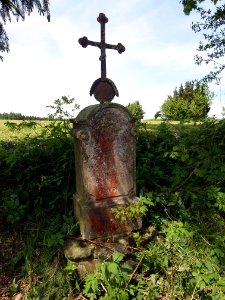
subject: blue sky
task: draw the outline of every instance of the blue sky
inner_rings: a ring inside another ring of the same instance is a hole
[[[191,29],[191,23],[197,17],[194,13],[188,17],[183,14],[182,7],[179,0],[91,0],[52,0],[50,4],[51,14],[51,22],[36,13],[27,16],[24,22],[15,20],[7,23],[6,28],[10,41],[10,52],[4,55],[4,60],[1,64],[0,80],[2,84],[0,93],[1,105],[0,112],[20,112],[26,115],[32,115],[45,116],[48,111],[45,106],[52,104],[54,100],[64,95],[75,98],[81,108],[97,103],[93,96],[89,97],[89,91],[92,84],[100,75],[99,49],[92,47],[82,48],[78,42],[79,37],[87,36],[90,40],[99,41],[100,37],[100,26],[96,19],[101,11],[110,19],[106,26],[106,42],[114,44],[120,42],[126,47],[126,51],[121,54],[112,50],[107,50],[107,77],[114,81],[119,91],[119,98],[115,97],[113,101],[124,105],[139,100],[145,112],[145,118],[153,118],[168,95],[172,93],[175,87],[188,80],[199,79],[208,71],[205,66],[200,67],[195,65],[194,58],[201,36],[194,33]],[[210,114],[221,118],[222,105],[224,105],[224,89],[219,97],[219,86],[214,83],[209,87],[215,94]],[[220,86],[224,86],[224,82],[222,77]]]

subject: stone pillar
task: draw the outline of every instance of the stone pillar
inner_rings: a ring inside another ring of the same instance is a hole
[[[141,223],[140,219],[132,220],[127,220],[126,223],[120,223],[115,217],[111,208],[124,207],[137,201],[136,195],[135,156],[136,158],[135,141],[136,129],[131,116],[127,109],[121,105],[113,103],[101,103],[103,104],[92,105],[85,108],[78,114],[77,118],[72,120],[75,152],[76,182],[76,193],[74,196],[75,217],[79,220],[81,234],[84,239],[90,239],[113,236],[118,234],[130,232],[141,227]]]

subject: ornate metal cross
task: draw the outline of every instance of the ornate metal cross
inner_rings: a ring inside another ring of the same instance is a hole
[[[108,21],[108,19],[105,15],[104,13],[100,13],[97,19],[97,20],[101,25],[101,40],[100,42],[96,42],[89,40],[85,35],[84,37],[79,39],[78,41],[81,45],[81,46],[85,48],[89,45],[98,47],[101,51],[100,62],[101,60],[101,78],[97,79],[93,84],[90,91],[91,96],[94,93],[96,99],[101,102],[107,102],[112,100],[115,95],[119,96],[118,95],[118,92],[116,87],[114,83],[109,79],[107,78],[106,73],[106,49],[110,49],[117,50],[120,54],[125,51],[125,47],[120,43],[116,45],[107,44],[105,41],[105,25]]]

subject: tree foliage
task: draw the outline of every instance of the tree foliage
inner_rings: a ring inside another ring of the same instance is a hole
[[[225,65],[222,59],[224,57],[225,53],[225,4],[218,5],[221,3],[221,0],[212,0],[208,2],[209,8],[207,9],[200,4],[206,0],[183,0],[182,2],[184,9],[185,14],[189,14],[193,10],[197,11],[200,16],[200,20],[197,22],[192,24],[192,28],[195,33],[203,33],[204,40],[199,43],[198,50],[201,54],[195,56],[195,61],[197,65],[201,65],[203,63],[212,65],[213,67],[209,74],[204,77],[204,81],[209,82],[213,80],[219,80],[220,73],[225,69]],[[213,3],[215,6],[210,5]]]
[[[144,118],[144,116],[145,112],[144,112],[142,107],[139,101],[134,101],[136,102],[130,103],[127,105],[127,109],[128,109],[132,116],[137,122]]]
[[[9,113],[0,113],[0,120],[45,120],[49,118],[46,117],[30,116],[26,116],[20,113],[11,112]]]
[[[199,5],[200,4],[206,0],[182,0],[182,3],[184,7],[184,13],[188,15],[189,15],[192,10],[194,10],[198,9]],[[211,0],[212,3],[217,4],[218,0]]]
[[[209,90],[207,86],[201,83],[196,83],[189,81],[187,81],[184,86],[181,84],[178,90],[176,87],[172,95],[168,96],[166,100],[163,104],[161,108],[161,112],[163,116],[167,119],[172,120],[199,120],[207,117],[207,115],[210,109],[210,105],[213,95]]]
[[[49,21],[50,21],[49,0],[0,0],[0,51],[3,52],[8,52],[9,50],[9,40],[6,32],[3,25],[4,24],[8,21],[12,21],[11,20],[14,15],[18,21],[20,18],[23,20],[25,19],[25,15],[28,14],[28,15],[36,8],[41,15],[46,15],[48,20]],[[1,61],[2,60],[2,56],[0,56]]]

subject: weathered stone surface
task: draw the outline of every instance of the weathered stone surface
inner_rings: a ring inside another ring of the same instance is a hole
[[[78,266],[77,264],[77,269],[78,273],[80,276],[82,278],[91,273],[94,271],[97,265],[98,261],[98,259],[93,259],[89,261],[85,261],[79,262]]]
[[[129,244],[127,240],[123,239],[123,240],[112,243],[105,243],[101,246],[96,246],[94,250],[93,255],[94,258],[98,258],[105,259],[111,256],[113,252],[116,252],[127,253],[127,247]]]
[[[69,261],[74,262],[79,262],[89,260],[89,261],[96,258],[100,258],[104,260],[108,258],[112,255],[113,252],[117,252],[126,253],[129,245],[129,236],[123,236],[125,237],[120,237],[111,242],[107,241],[104,241],[104,239],[96,239],[92,241],[86,240],[70,240],[70,239],[65,242],[64,248],[64,252],[65,256]]]
[[[157,235],[157,231],[155,227],[150,225],[150,226],[145,229],[141,237],[140,243],[142,244],[140,245],[144,245],[156,239]]]
[[[68,240],[65,244],[64,253],[66,258],[71,261],[77,261],[91,257],[94,249],[94,245],[86,243],[82,242],[84,241]]]
[[[98,262],[109,261],[112,257],[113,252],[120,252],[126,254],[132,251],[132,235],[126,234],[114,237],[112,239],[108,238],[102,238],[91,240],[84,240],[80,239],[74,240],[67,240],[65,244],[64,253],[69,265],[71,264],[75,265],[79,275],[82,278],[88,274],[92,273],[96,267]],[[129,259],[125,261],[133,268],[135,266],[136,262]]]
[[[112,212],[112,208],[119,207],[125,207],[131,203],[137,201],[136,195],[135,156],[135,127],[130,114],[126,108],[121,105],[113,103],[105,103],[98,105],[93,105],[86,108],[73,120],[73,131],[75,147],[76,181],[77,192],[74,198],[75,211],[77,219],[79,220],[82,237],[86,239],[90,239],[118,234],[140,228],[141,224],[141,220],[127,220],[127,222],[122,224],[117,220]]]

